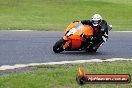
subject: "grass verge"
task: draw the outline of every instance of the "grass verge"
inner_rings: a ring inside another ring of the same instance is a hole
[[[132,30],[132,15],[131,17],[132,11],[132,1],[130,0],[36,0],[5,0],[0,0],[0,29],[12,30],[30,30],[64,30],[69,23],[73,21],[78,20],[91,19],[91,16],[96,13],[98,13],[102,15],[104,19],[108,21],[108,23],[112,24],[113,26],[113,30]]]
[[[81,86],[77,84],[75,78],[76,78],[77,70],[80,64],[66,64],[62,65],[46,65],[34,66],[38,69],[37,70],[31,71],[30,70],[31,67],[27,67],[29,68],[28,70],[21,73],[16,73],[1,75],[0,78],[0,88],[131,88],[132,86],[132,84],[131,83],[127,84],[88,84]],[[96,63],[98,62],[93,62],[85,63],[81,64],[86,71],[87,73],[92,74],[128,74],[132,75],[132,61],[115,61],[113,62],[102,62]]]

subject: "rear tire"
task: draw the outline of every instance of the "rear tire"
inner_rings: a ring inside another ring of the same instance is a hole
[[[86,52],[96,52],[97,50],[97,48],[94,48],[92,43],[92,45],[89,44],[88,48],[86,48]]]
[[[65,43],[65,41],[62,37],[61,39],[57,41],[53,47],[53,51],[56,53],[60,53],[60,52],[64,51],[63,46]]]

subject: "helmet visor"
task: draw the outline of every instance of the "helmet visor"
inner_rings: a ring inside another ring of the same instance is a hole
[[[100,21],[101,20],[92,20],[92,24],[95,25],[99,25]]]

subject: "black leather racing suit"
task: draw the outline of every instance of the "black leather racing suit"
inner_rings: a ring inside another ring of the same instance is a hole
[[[90,25],[93,29],[94,30],[93,34],[92,38],[93,36],[93,41],[92,39],[93,45],[92,44],[93,49],[96,49],[97,50],[99,46],[105,42],[106,42],[106,41],[108,38],[108,26],[106,21],[104,20],[101,21],[99,25],[95,27],[95,25],[94,27],[91,20],[82,20],[81,23],[84,24]]]

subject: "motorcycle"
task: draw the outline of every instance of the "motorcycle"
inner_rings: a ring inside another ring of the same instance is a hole
[[[72,22],[66,29],[64,37],[59,40],[55,43],[53,47],[53,51],[56,53],[59,53],[63,51],[83,51],[81,50],[89,51],[90,49],[90,53],[92,50],[92,52],[96,52],[99,46],[94,49],[95,50],[91,49],[94,47],[89,47],[92,43],[91,41],[87,41],[82,35],[84,35],[89,36],[89,37],[93,35],[93,30],[91,26],[84,24],[83,24],[80,22]],[[109,27],[109,31],[111,27],[109,25],[108,29]]]

